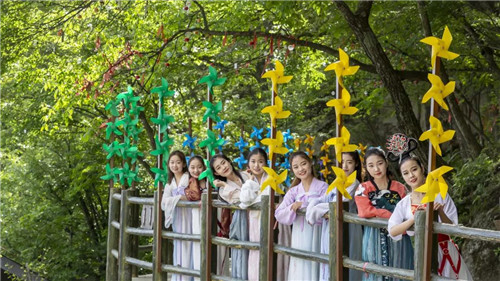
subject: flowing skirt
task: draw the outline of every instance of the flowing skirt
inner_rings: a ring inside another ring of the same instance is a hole
[[[311,225],[306,222],[304,216],[298,215],[295,220],[292,227],[292,236],[291,247],[296,249],[320,253],[321,241],[321,225]],[[290,257],[290,261],[288,275],[288,280],[319,280],[319,263],[294,257]]]
[[[192,241],[187,241],[173,240],[173,265],[178,266],[189,269],[193,269],[192,248]],[[174,216],[172,226],[173,232],[185,234],[192,234],[192,212],[191,208],[176,207],[174,212]],[[193,277],[176,274],[172,274],[172,281],[189,281],[193,280]]]
[[[248,258],[249,254],[247,249],[239,249],[231,248],[231,277],[241,279],[248,279]],[[229,238],[232,239],[242,241],[249,241],[247,211],[243,210],[236,210],[233,215],[230,227],[230,231]]]

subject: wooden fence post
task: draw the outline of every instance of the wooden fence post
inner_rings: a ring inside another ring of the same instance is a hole
[[[260,245],[259,268],[259,280],[268,280],[268,267],[267,263],[269,258],[263,253],[268,253],[269,234],[268,236],[269,227],[268,223],[269,218],[268,214],[269,210],[269,201],[270,199],[268,195],[261,195],[261,214],[260,223],[261,227],[260,236]]]
[[[128,281],[132,280],[132,266],[126,263],[126,257],[130,255],[132,251],[132,245],[129,234],[127,234],[126,230],[130,225],[130,221],[132,214],[132,209],[128,198],[134,194],[136,190],[126,190],[122,189],[121,203],[120,208],[120,237],[118,255],[118,272],[120,281]]]
[[[200,205],[201,212],[201,218],[200,241],[200,249],[201,251],[200,256],[201,260],[200,265],[200,281],[211,281],[206,279],[209,276],[207,272],[212,268],[207,263],[207,247],[210,245],[207,245],[207,240],[203,238],[207,230],[207,209],[208,211],[207,204],[207,199],[208,193],[203,193],[201,197],[201,207]]]
[[[337,248],[336,242],[337,236],[337,220],[335,219],[337,208],[336,206],[337,202],[330,202],[329,205],[329,228],[330,226],[329,233],[329,268],[330,280],[337,280],[337,258],[336,254]]]
[[[107,249],[106,277],[106,281],[116,281],[118,278],[118,263],[116,258],[112,255],[112,250],[118,250],[119,232],[116,228],[112,226],[112,221],[119,221],[119,205],[117,200],[113,199],[113,195],[119,192],[119,189],[112,188],[109,193],[108,214],[108,226]]]
[[[163,240],[161,236],[161,233],[163,229],[163,222],[162,218],[163,214],[159,208],[159,201],[161,200],[158,189],[154,194],[154,200],[153,211],[154,215],[153,232],[153,281],[167,281],[167,273],[164,273],[161,269],[161,265],[163,260],[164,252],[168,251],[168,248],[163,244]],[[160,242],[163,245],[158,246]]]
[[[414,246],[415,250],[414,253],[414,281],[424,281],[424,255],[425,233],[425,212],[417,211],[414,216],[415,221],[414,224],[415,231],[414,240],[415,241]]]

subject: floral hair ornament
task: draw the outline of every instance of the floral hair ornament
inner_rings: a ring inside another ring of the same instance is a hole
[[[408,157],[409,153],[417,148],[418,144],[417,140],[413,138],[408,137],[401,133],[396,133],[391,136],[387,138],[386,146],[387,152],[387,159],[393,162],[401,163],[402,159]]]

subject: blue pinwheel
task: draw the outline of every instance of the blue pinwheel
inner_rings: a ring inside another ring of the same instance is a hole
[[[191,149],[195,149],[195,148],[194,144],[197,139],[197,137],[193,137],[188,134],[185,134],[186,139],[183,143],[182,146],[185,147],[187,146],[188,147]]]
[[[289,128],[288,130],[287,128],[287,130],[282,132],[284,141],[285,145],[286,144],[288,140],[293,140],[294,138],[291,133]]]
[[[253,131],[250,136],[252,138],[256,138],[257,140],[261,140],[262,138],[261,134],[263,133],[263,129],[258,129],[257,127],[253,126]]]
[[[239,141],[235,143],[235,146],[241,151],[239,152],[243,152],[244,148],[248,146],[248,142],[245,142],[242,136],[241,135]]]
[[[288,174],[287,177],[285,181],[286,186],[289,187],[290,187],[291,183],[290,181],[290,177]]]
[[[214,125],[214,129],[216,129],[220,130],[221,133],[224,133],[225,127],[225,125],[229,122],[226,120],[222,120],[218,122],[217,122],[215,126]]]
[[[261,148],[262,147],[260,143],[261,142],[256,141],[254,147],[253,145],[250,149],[250,151],[256,148]]]
[[[266,137],[266,138],[270,138],[271,136],[271,130],[272,132],[271,128],[267,127],[266,130],[267,130]]]
[[[290,167],[290,165],[288,157],[285,157],[284,163],[283,161],[280,166],[283,168],[288,170]]]
[[[222,148],[227,142],[227,140],[223,139],[222,135],[219,134],[219,140],[217,141],[223,140],[219,143],[222,143],[218,146],[219,152],[222,152]]]
[[[243,169],[243,165],[248,163],[248,162],[245,158],[243,154],[244,153],[240,153],[240,157],[237,158],[233,161],[238,164],[239,169]]]

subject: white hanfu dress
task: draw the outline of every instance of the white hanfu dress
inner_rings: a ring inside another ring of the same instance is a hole
[[[231,277],[239,279],[248,279],[248,249],[241,249],[231,248]],[[246,210],[236,210],[233,214],[231,220],[229,238],[232,239],[242,241],[248,241],[248,218]],[[230,204],[240,204],[240,198],[241,186],[230,180],[226,180],[227,185],[219,190],[220,197]],[[242,173],[243,183],[250,178],[244,173]]]
[[[267,174],[263,173],[260,183],[256,177],[252,177],[252,180],[247,180],[242,186],[240,197],[240,207],[245,208],[261,202],[261,195],[269,195],[269,185],[261,192],[261,185],[267,178]],[[261,218],[261,210],[248,210],[249,241],[254,242],[260,242]],[[259,259],[260,255],[258,250],[250,250],[248,260],[248,281],[259,281]]]
[[[454,279],[473,280],[467,266],[461,257],[456,244],[446,235],[438,234],[438,242],[439,246],[438,251],[438,275]],[[395,209],[388,222],[388,227],[389,231],[393,227],[402,223],[413,217],[418,205],[411,205],[411,196],[406,196],[397,204]],[[454,225],[458,224],[458,215],[456,207],[448,193],[444,201],[440,195],[437,196],[434,202],[443,204],[443,210],[447,217],[451,220]],[[392,236],[389,234],[390,237],[395,240],[401,240],[403,235]],[[408,231],[405,233],[410,236],[414,236],[414,231]],[[438,215],[439,223],[441,219]]]
[[[276,220],[282,224],[292,225],[292,236],[291,247],[296,249],[320,253],[321,223],[311,225],[305,221],[305,215],[299,215],[294,211],[291,210],[291,205],[296,202],[302,202],[301,209],[305,209],[311,201],[324,195],[328,186],[327,183],[314,178],[312,181],[308,192],[305,192],[302,183],[291,188],[285,195],[283,201],[275,211]],[[319,263],[297,258],[291,257],[290,260],[288,275],[288,280],[319,280]]]
[[[173,232],[185,234],[192,234],[192,208],[176,207],[176,205],[182,195],[184,195],[184,189],[188,186],[189,176],[187,172],[182,175],[179,183],[177,183],[175,177],[172,180],[170,184],[166,184],[162,198],[161,207],[165,214],[165,227],[168,228],[171,223]],[[193,264],[192,255],[192,241],[185,241],[173,240],[173,265],[189,269],[192,269]],[[194,277],[176,274],[172,274],[172,281],[192,281]]]
[[[319,198],[312,201],[307,208],[306,215],[306,221],[310,224],[322,223],[321,246],[321,253],[329,255],[329,219],[325,219],[324,215],[329,212],[329,202],[336,202],[337,192],[336,188]],[[349,257],[354,260],[361,260],[362,233],[362,229],[361,225],[355,224],[349,224]],[[343,202],[349,202],[349,212],[353,213],[357,213],[357,209],[355,203],[354,196],[356,189],[359,185],[359,181],[355,179],[355,182],[347,188],[348,193],[350,194],[353,200],[343,197]],[[320,265],[320,275],[319,280],[329,280],[329,268],[328,264],[322,263]],[[353,281],[357,281],[361,280],[363,272],[350,269],[349,274],[349,280]]]

